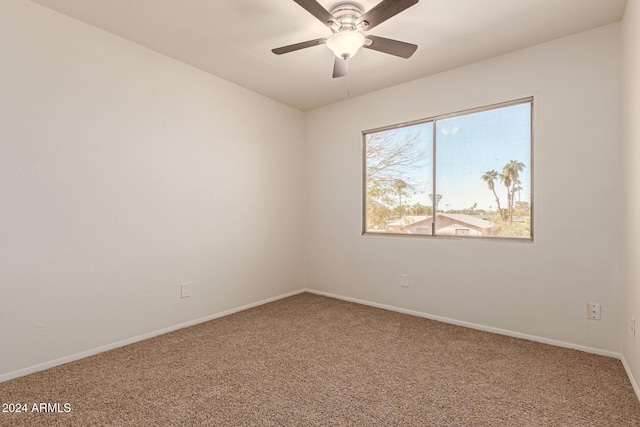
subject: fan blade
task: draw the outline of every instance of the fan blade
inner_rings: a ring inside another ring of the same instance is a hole
[[[298,4],[306,10],[312,15],[324,24],[328,26],[334,25],[339,27],[339,23],[334,16],[315,0],[293,0]]]
[[[323,44],[326,42],[326,38],[317,39],[303,42],[301,42],[296,44],[285,46],[278,48],[272,49],[272,53],[279,55],[299,50],[306,48],[315,46]]]
[[[335,57],[334,67],[333,74],[333,78],[337,78],[346,76],[348,73],[348,60],[343,59],[341,58]]]
[[[411,57],[417,49],[417,45],[395,40],[372,35],[368,35],[367,39],[372,41],[369,45],[365,43],[364,48],[370,49],[400,57],[405,59]]]
[[[418,3],[420,0],[384,0],[360,17],[356,22],[356,27],[360,27],[361,24],[365,22],[368,24],[362,30],[369,30],[408,8]]]

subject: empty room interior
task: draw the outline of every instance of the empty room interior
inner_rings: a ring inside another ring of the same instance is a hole
[[[338,1],[0,0],[0,404],[0,425],[40,422],[105,425],[109,417],[121,416],[113,425],[350,425],[640,425],[640,338],[635,321],[640,318],[640,63],[640,0],[504,0]],[[417,142],[407,161],[412,165],[376,180],[374,144],[401,146],[393,138]],[[151,387],[118,371],[136,365],[131,349],[151,366],[165,364],[163,372],[145,371],[145,381],[168,380],[166,398],[149,398]],[[337,53],[339,35],[357,35],[357,53]],[[438,358],[432,374],[397,370],[419,360],[423,368]],[[508,175],[506,162],[518,160],[515,175]],[[514,393],[489,387],[511,383]],[[522,374],[544,360],[535,374]],[[168,362],[174,351],[186,354]],[[464,365],[478,368],[462,375]]]

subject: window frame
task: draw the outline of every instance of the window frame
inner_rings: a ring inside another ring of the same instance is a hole
[[[534,159],[534,138],[535,116],[534,112],[536,104],[534,95],[521,98],[453,112],[430,117],[362,131],[361,141],[362,195],[361,193],[362,207],[361,236],[412,238],[442,239],[496,241],[503,241],[529,243],[534,242],[534,196],[535,192]],[[366,139],[369,134],[403,128],[428,123],[432,123],[432,203],[431,207],[433,211],[437,194],[436,184],[437,162],[436,158],[437,140],[437,121],[519,105],[530,104],[530,112],[529,125],[530,129],[529,144],[529,167],[531,195],[530,204],[530,224],[529,237],[512,237],[435,234],[437,212],[432,215],[432,227],[431,234],[413,234],[367,231],[367,144]]]

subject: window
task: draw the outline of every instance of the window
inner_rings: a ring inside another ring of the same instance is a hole
[[[363,234],[450,236],[532,239],[532,125],[533,97],[453,114],[449,114],[416,122],[363,132],[364,183]]]

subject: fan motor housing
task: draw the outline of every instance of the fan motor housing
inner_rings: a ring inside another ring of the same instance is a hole
[[[354,2],[340,2],[331,7],[329,11],[336,19],[340,25],[337,29],[334,25],[330,28],[335,32],[347,30],[356,31],[356,22],[364,13],[362,6]]]

